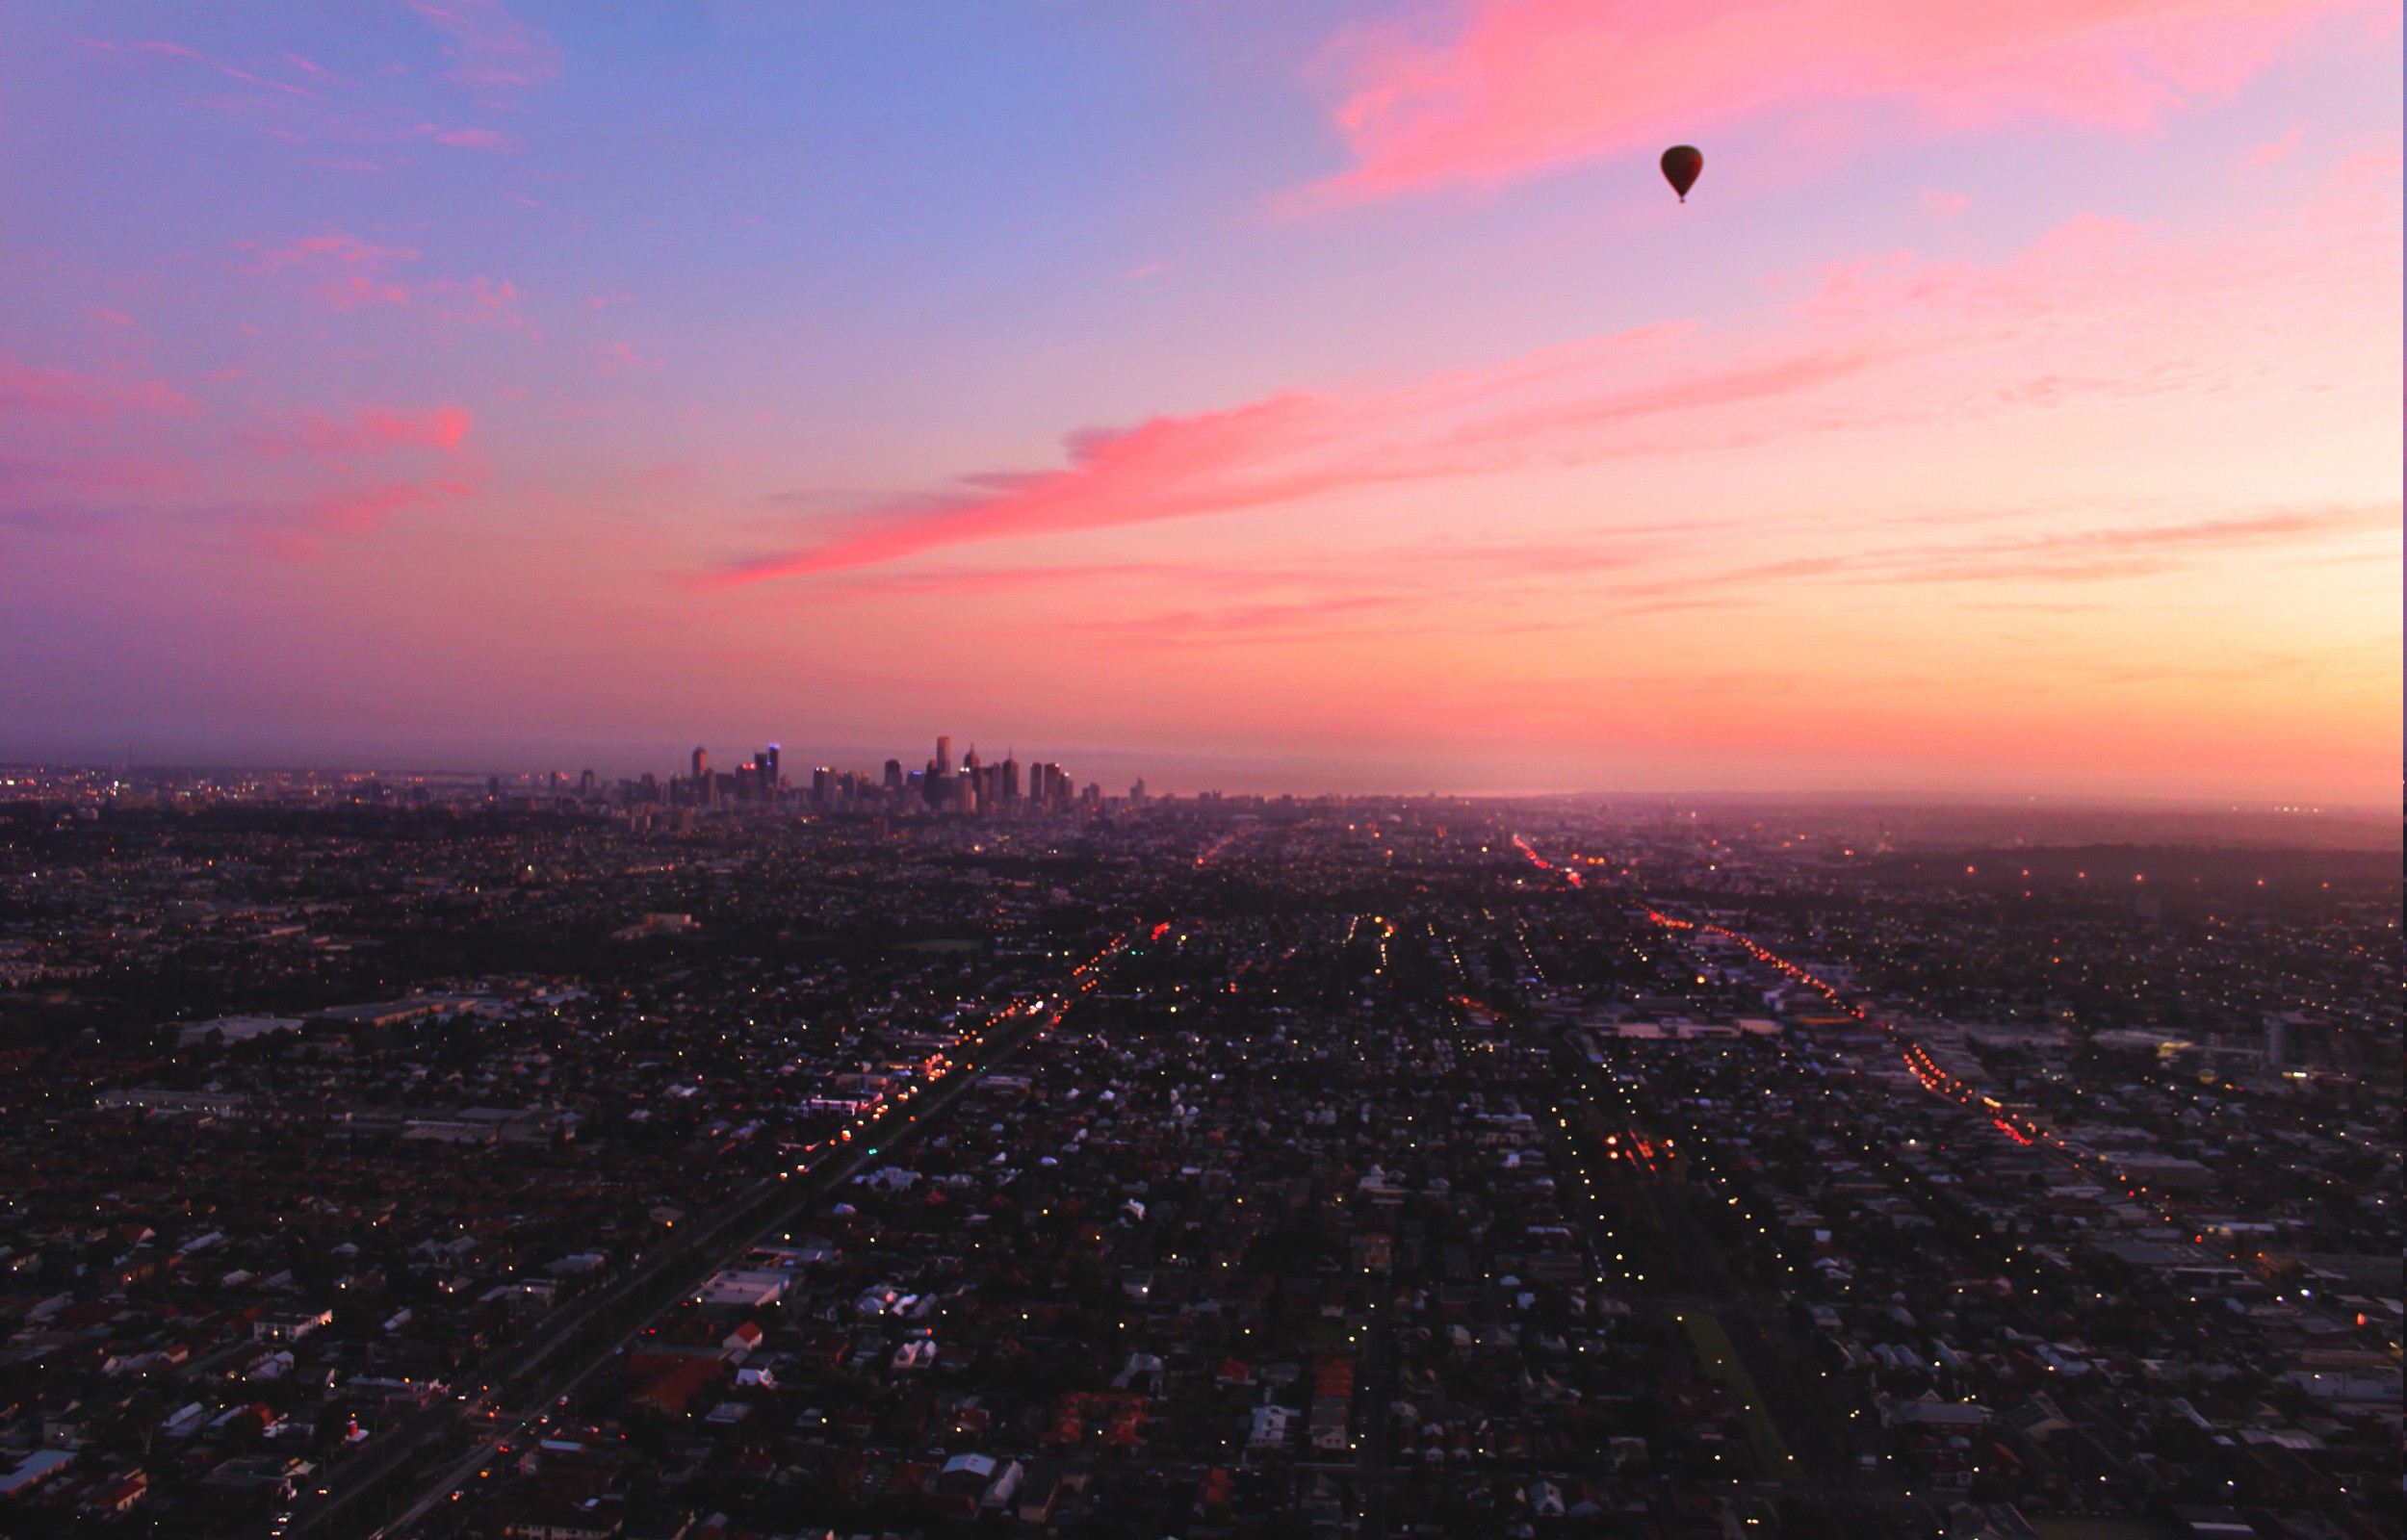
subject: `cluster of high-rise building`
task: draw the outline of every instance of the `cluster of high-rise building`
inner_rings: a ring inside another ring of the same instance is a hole
[[[919,770],[905,773],[899,760],[888,760],[878,793],[885,798],[900,797],[905,804],[919,804],[933,810],[973,814],[1016,809],[1069,811],[1082,802],[1100,808],[1100,787],[1091,784],[1080,795],[1068,774],[1055,762],[1034,762],[1025,767],[1024,786],[1021,762],[1009,752],[1001,761],[984,762],[972,745],[956,764],[948,736],[938,736],[935,755]]]
[[[982,815],[1099,812],[1122,804],[1094,783],[1079,787],[1058,762],[1041,761],[1023,764],[1011,753],[998,761],[984,761],[973,745],[956,760],[948,736],[938,736],[934,755],[919,767],[907,770],[901,758],[887,758],[880,773],[816,765],[806,780],[782,776],[780,746],[772,744],[730,771],[714,769],[707,747],[692,750],[686,774],[662,781],[652,775],[618,783],[615,798],[603,798],[594,773],[586,770],[575,784],[579,801],[609,800],[630,808],[746,808],[884,816],[925,814]],[[563,774],[551,777],[553,795],[567,796],[570,783]],[[1130,792],[1131,801],[1144,801],[1142,781]]]
[[[708,749],[697,746],[689,757],[689,774],[684,782],[684,797],[672,798],[686,805],[702,807],[780,802],[784,788],[780,767],[781,746],[774,744],[755,753],[749,763],[739,761],[732,771],[713,770]]]

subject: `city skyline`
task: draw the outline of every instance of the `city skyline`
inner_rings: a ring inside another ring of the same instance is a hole
[[[1,21],[0,757],[151,759],[632,764],[703,742],[901,743],[928,720],[1157,768],[1160,783],[1472,791],[1648,788],[2385,803],[2396,797],[2401,701],[2397,8],[2326,0],[2050,0],[1991,18],[1790,3],[1609,21],[1583,6],[1472,0],[1400,13],[1332,2],[1236,17],[1174,6],[1113,15],[625,10],[462,0],[329,14],[316,8],[21,10]],[[1682,205],[1655,170],[1664,144],[1698,144],[1705,173]]]

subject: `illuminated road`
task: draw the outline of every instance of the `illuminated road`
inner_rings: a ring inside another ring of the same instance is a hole
[[[755,1183],[695,1225],[691,1237],[657,1254],[617,1283],[550,1317],[531,1340],[485,1366],[478,1393],[428,1408],[390,1430],[338,1470],[322,1493],[304,1497],[289,1514],[253,1532],[279,1540],[297,1540],[324,1529],[449,1432],[484,1424],[465,1454],[444,1467],[401,1512],[369,1532],[375,1537],[400,1536],[445,1504],[465,1501],[467,1484],[501,1466],[547,1423],[554,1406],[619,1355],[658,1310],[643,1311],[624,1329],[590,1350],[571,1376],[508,1411],[491,1399],[508,1385],[537,1372],[585,1326],[650,1290],[677,1298],[769,1235],[778,1234],[883,1152],[908,1142],[1019,1047],[1057,1025],[1073,1003],[1099,987],[1103,966],[1130,943],[1124,936],[1071,971],[1069,993],[1008,1007],[966,1044],[963,1058],[939,1078],[805,1153],[824,1149],[815,1160]],[[674,1292],[661,1287],[672,1275],[683,1280]]]

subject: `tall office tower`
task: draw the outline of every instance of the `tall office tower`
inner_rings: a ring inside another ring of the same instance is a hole
[[[599,784],[596,772],[589,768],[581,772],[578,795],[580,800],[588,801],[593,800],[597,793]]]
[[[924,784],[925,798],[930,807],[942,808],[951,806],[955,802],[956,783],[955,767],[950,756],[948,735],[941,735],[937,738],[935,757],[928,763]]]
[[[1006,758],[999,764],[998,790],[1000,799],[1006,803],[1017,803],[1021,797],[1021,767],[1013,755],[1007,751]]]
[[[891,758],[884,763],[883,783],[886,790],[892,793],[899,793],[904,790],[905,782],[903,769],[899,759]]]
[[[698,746],[692,752],[690,758],[690,771],[692,780],[699,784],[705,782],[709,774],[710,759],[706,749]]]
[[[972,775],[983,766],[973,743],[965,756],[962,766],[964,773]]]
[[[765,774],[765,784],[770,791],[774,792],[780,784],[780,745],[771,743],[764,755],[756,757],[756,762],[764,767]]]
[[[1031,767],[1029,796],[1030,802],[1047,808],[1058,808],[1066,806],[1071,799],[1071,783],[1066,772],[1055,762],[1041,762]]]
[[[1131,786],[1128,795],[1129,804],[1133,807],[1143,807],[1147,801],[1147,788],[1145,781],[1140,777]]]
[[[814,806],[822,809],[828,808],[833,794],[835,775],[829,766],[818,766],[812,773],[812,799]]]

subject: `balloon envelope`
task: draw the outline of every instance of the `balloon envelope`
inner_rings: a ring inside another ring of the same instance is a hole
[[[1698,178],[1703,163],[1701,152],[1691,145],[1676,145],[1664,152],[1661,161],[1661,171],[1683,202],[1688,192]]]

